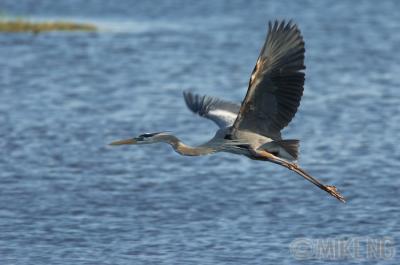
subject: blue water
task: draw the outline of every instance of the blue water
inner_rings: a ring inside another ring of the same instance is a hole
[[[398,1],[225,1],[28,1],[0,0],[0,11],[36,20],[56,19],[88,21],[100,26],[100,32],[93,33],[0,34],[0,264],[327,264],[398,264],[400,248],[400,166],[399,132],[400,128],[400,21]],[[267,21],[277,18],[293,19],[300,26],[306,42],[306,86],[300,109],[290,126],[283,131],[284,138],[301,138],[301,166],[326,183],[337,186],[348,200],[348,204],[342,204],[292,172],[273,164],[251,161],[244,157],[223,154],[201,157],[181,157],[165,145],[111,148],[106,145],[112,140],[135,136],[144,132],[170,130],[190,144],[201,143],[211,137],[216,129],[212,123],[195,116],[186,109],[181,94],[187,89],[240,102],[245,94],[249,76],[265,37]],[[379,238],[390,237],[390,249],[397,250],[397,254],[373,259],[362,249],[359,259],[351,258],[298,260],[289,248],[299,237],[313,240],[358,237]]]

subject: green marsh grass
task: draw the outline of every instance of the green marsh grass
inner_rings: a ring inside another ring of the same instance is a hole
[[[50,22],[34,22],[26,21],[21,19],[13,20],[4,20],[0,19],[0,32],[27,32],[38,33],[52,31],[82,31],[91,32],[97,30],[96,26],[86,23],[79,23],[58,21]]]

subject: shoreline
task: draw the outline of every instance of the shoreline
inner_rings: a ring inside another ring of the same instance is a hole
[[[32,22],[20,19],[16,20],[0,20],[0,33],[9,33],[28,32],[37,33],[53,31],[79,31],[92,32],[97,31],[97,27],[91,24],[85,23],[69,22],[63,21],[41,22]]]

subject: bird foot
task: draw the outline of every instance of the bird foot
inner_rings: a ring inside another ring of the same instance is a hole
[[[333,196],[339,200],[344,203],[346,202],[345,198],[342,196],[335,186],[326,185],[325,187],[326,187],[327,192],[328,192]]]

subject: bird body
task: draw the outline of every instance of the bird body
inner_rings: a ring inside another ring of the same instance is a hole
[[[188,108],[193,112],[216,123],[219,127],[213,138],[204,144],[194,147],[184,144],[175,136],[166,132],[143,134],[134,138],[112,142],[111,145],[134,144],[147,144],[162,142],[169,144],[178,154],[192,156],[205,155],[217,152],[227,152],[246,156],[252,159],[272,162],[285,167],[295,172],[341,201],[345,201],[343,197],[334,186],[324,185],[307,173],[296,164],[298,158],[299,140],[293,139],[282,139],[281,130],[288,125],[296,113],[302,96],[305,77],[304,71],[304,41],[296,24],[275,21],[275,23],[269,23],[268,34],[250,78],[247,93],[241,105],[206,95],[202,96],[188,92],[184,92],[184,98]]]

